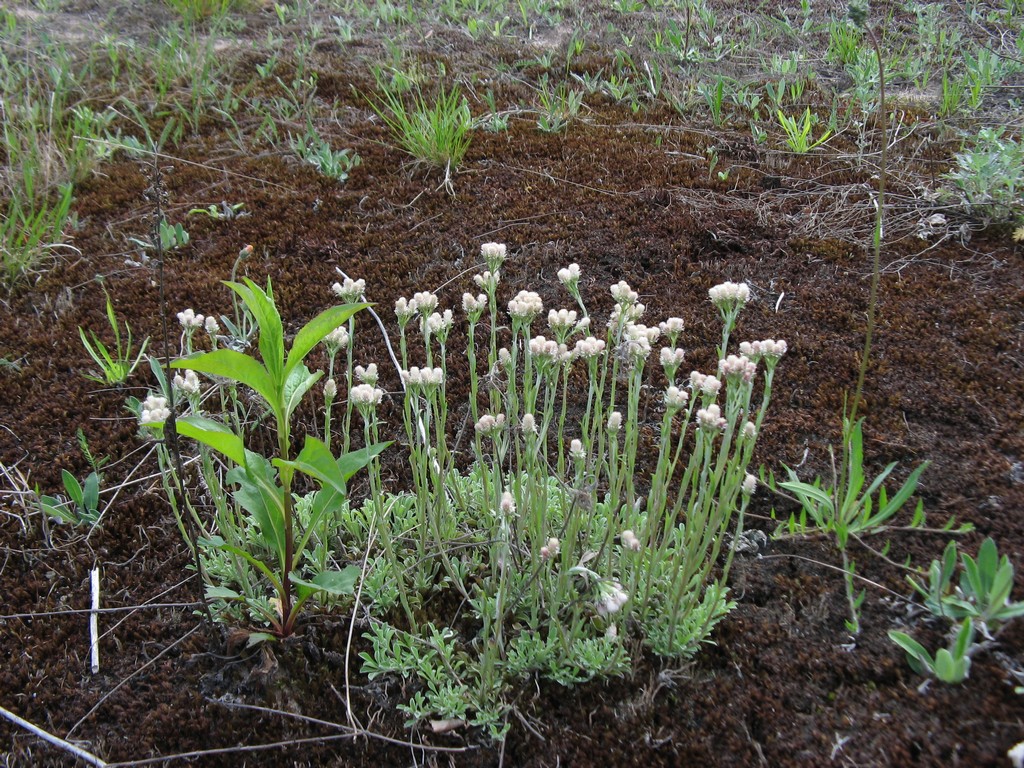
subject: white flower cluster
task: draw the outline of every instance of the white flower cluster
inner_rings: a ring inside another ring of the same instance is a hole
[[[475,431],[486,436],[492,436],[500,431],[504,427],[505,421],[505,416],[502,412],[495,415],[487,414],[482,415],[475,425]]]
[[[540,335],[531,339],[529,343],[530,354],[547,362],[556,362],[560,357],[560,346],[556,341],[546,339],[544,336]]]
[[[553,332],[566,334],[572,330],[577,326],[577,312],[573,310],[562,309],[558,310],[551,309],[548,314],[548,326]],[[584,318],[585,325],[589,327],[589,318]]]
[[[421,370],[418,366],[414,366],[408,370],[402,372],[401,376],[407,386],[415,388],[431,388],[438,387],[443,384],[444,377],[442,368],[432,368],[426,367]]]
[[[370,386],[376,386],[379,377],[377,365],[374,362],[365,367],[360,365],[355,367],[354,372],[359,381]]]
[[[183,374],[175,374],[173,381],[173,386],[187,395],[191,395],[198,394],[200,390],[200,382],[196,373],[190,369],[186,369]]]
[[[598,587],[599,597],[597,605],[597,611],[602,616],[607,616],[618,612],[625,604],[629,599],[629,595],[625,591],[620,583],[616,581],[602,581]]]
[[[755,361],[767,358],[770,362],[775,361],[785,355],[788,349],[787,344],[784,340],[765,339],[765,340],[750,342],[742,342],[739,347],[740,353],[745,356]]]
[[[213,336],[219,333],[221,329],[217,320],[214,316],[210,315],[205,318],[205,322],[204,324],[206,332],[211,336]]]
[[[171,414],[166,398],[150,394],[141,405],[139,421],[142,426],[150,425],[161,426],[167,421]]]
[[[660,352],[660,362],[663,368],[675,370],[681,365],[685,357],[685,351],[680,348],[663,347]]]
[[[331,287],[332,291],[345,303],[354,303],[359,301],[365,292],[365,280],[361,279],[356,280],[346,277],[343,283],[339,283],[335,282]]]
[[[509,515],[516,511],[516,507],[514,497],[510,491],[503,491],[499,506],[500,511],[506,515]]]
[[[748,496],[752,495],[755,491],[757,486],[757,479],[754,475],[747,473],[741,487],[743,493]]]
[[[540,554],[542,559],[547,560],[557,556],[560,552],[560,542],[558,538],[552,537],[547,540],[545,545],[541,547]]]
[[[739,380],[746,382],[752,381],[756,371],[756,365],[752,360],[742,355],[738,356],[729,354],[726,358],[719,361],[719,375],[728,379]]]
[[[749,440],[754,440],[757,435],[757,427],[755,423],[749,420],[745,422],[742,433],[743,438]]]
[[[574,357],[591,360],[603,354],[606,346],[606,341],[590,336],[576,342],[573,352]]]
[[[561,283],[571,290],[578,284],[581,276],[581,271],[578,263],[572,263],[566,268],[558,269],[557,276]]]
[[[626,529],[621,532],[620,536],[620,540],[624,548],[634,551],[639,551],[642,545],[639,539],[632,530]]]
[[[382,401],[383,391],[370,384],[360,384],[353,387],[350,392],[349,397],[354,406],[361,408],[369,408],[378,405]]]
[[[415,299],[411,301],[401,296],[395,303],[395,314],[399,323],[403,328],[417,312],[417,306]]]
[[[610,291],[613,298],[619,305],[632,305],[637,303],[639,295],[636,291],[632,290],[628,283],[622,281],[610,287]]]
[[[749,286],[745,283],[736,283],[728,282],[717,285],[709,289],[709,296],[711,300],[716,306],[723,307],[730,307],[744,304],[749,300],[750,294]]]
[[[493,292],[500,280],[500,270],[491,271],[487,270],[482,273],[474,276],[474,281],[477,286],[489,292]]]
[[[325,382],[323,391],[326,399],[331,401],[337,396],[337,385],[334,378],[330,378]]]
[[[685,389],[681,389],[673,385],[666,390],[664,397],[665,404],[667,409],[674,411],[685,407],[689,399],[689,394]]]
[[[569,452],[569,456],[575,461],[581,462],[586,459],[586,454],[583,448],[582,442],[578,439],[572,439],[570,443]]]
[[[659,323],[659,328],[669,339],[672,345],[675,345],[680,335],[684,329],[684,322],[682,318],[676,317],[672,317]]]
[[[727,424],[726,419],[721,416],[721,410],[717,404],[711,404],[706,407],[698,410],[696,420],[699,427],[711,431],[717,431],[725,428]]]
[[[646,306],[643,303],[637,302],[633,304],[616,304],[611,311],[607,325],[608,328],[616,328],[630,323],[634,323],[641,318],[646,310]]]
[[[721,381],[714,376],[703,374],[697,371],[692,371],[690,375],[690,384],[694,392],[700,391],[702,395],[711,398],[716,397],[720,390],[722,385]]]
[[[204,327],[205,318],[204,315],[195,313],[193,309],[189,308],[177,313],[177,318],[182,327],[187,331],[192,331]]]
[[[610,415],[607,424],[608,431],[612,433],[616,433],[621,429],[622,421],[622,414],[618,411],[613,411]]]
[[[333,354],[339,350],[344,349],[348,346],[349,340],[349,335],[347,330],[344,326],[339,326],[325,336],[324,341]]]
[[[425,317],[434,312],[438,305],[438,298],[435,294],[428,292],[417,292],[409,303],[410,307],[419,312]]]
[[[434,312],[423,319],[421,329],[425,335],[435,335],[439,337],[442,343],[446,340],[454,321],[452,310],[447,309],[442,313]]]
[[[505,244],[497,243],[484,243],[481,247],[481,255],[491,270],[495,270],[507,259],[507,248]]]
[[[482,293],[475,297],[470,293],[463,293],[462,302],[463,310],[474,319],[478,319],[480,314],[483,312],[487,305],[487,295]]]
[[[531,413],[525,413],[521,419],[521,428],[524,434],[530,434],[537,435],[537,428],[535,416]]]
[[[508,305],[508,310],[513,319],[529,323],[536,317],[543,312],[543,304],[541,299],[537,293],[523,290],[519,292],[516,297],[511,300]]]
[[[644,325],[630,322],[624,327],[624,336],[621,348],[624,353],[635,362],[645,360],[650,354],[652,350],[652,345],[660,335],[659,327],[648,327]]]

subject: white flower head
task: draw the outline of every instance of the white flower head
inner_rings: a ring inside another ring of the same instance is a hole
[[[749,300],[750,294],[749,286],[745,283],[735,283],[727,281],[709,289],[709,296],[712,302],[721,309],[730,309],[741,306]]]
[[[567,333],[575,327],[577,323],[577,311],[563,309],[557,310],[551,309],[548,314],[548,324],[552,331],[556,333]]]
[[[499,506],[501,512],[508,515],[516,511],[516,507],[514,497],[510,491],[504,491],[502,494]]]
[[[415,299],[411,300],[401,297],[395,301],[395,313],[401,327],[404,327],[409,321],[418,312],[417,304]]]
[[[488,268],[493,271],[497,270],[507,258],[507,246],[503,243],[482,243],[481,250],[481,255],[487,264]]]
[[[511,300],[508,305],[508,310],[513,319],[529,323],[543,311],[543,304],[541,299],[537,293],[523,290],[519,292],[516,297]]]
[[[572,439],[570,443],[569,452],[569,456],[575,461],[580,462],[586,459],[586,455],[581,440],[577,439]]]
[[[463,311],[473,320],[476,321],[487,306],[487,295],[482,293],[475,297],[470,293],[463,293],[462,302]]]
[[[529,343],[529,348],[531,355],[538,359],[538,363],[542,364],[556,362],[559,358],[560,351],[558,343],[552,340],[548,340],[543,336],[538,336],[531,339]]]
[[[435,294],[428,292],[416,292],[412,301],[415,302],[415,307],[423,317],[429,316],[437,307],[438,303],[438,299]]]
[[[618,411],[613,411],[608,418],[607,426],[608,432],[616,433],[620,430],[622,423],[622,414]]]
[[[635,322],[640,319],[646,310],[645,304],[638,302],[626,305],[617,304],[612,308],[607,325],[608,328],[615,328]]]
[[[674,346],[679,336],[684,329],[684,322],[682,318],[676,317],[671,317],[658,324],[660,329],[670,340]]]
[[[191,395],[198,394],[200,390],[200,382],[196,373],[190,369],[185,369],[184,374],[175,374],[173,381],[174,387],[187,395]]]
[[[709,431],[718,431],[724,429],[727,424],[726,419],[721,416],[721,410],[717,404],[711,404],[706,407],[698,410],[696,420],[699,427]]]
[[[621,532],[620,536],[620,540],[624,548],[634,551],[639,551],[642,545],[639,539],[632,530],[626,529]]]
[[[537,434],[537,426],[535,416],[531,413],[525,413],[521,419],[521,427],[524,434]]]
[[[347,330],[344,326],[339,326],[325,336],[324,341],[332,355],[343,349],[347,348],[349,341],[349,334]]]
[[[598,586],[598,594],[597,611],[602,616],[607,616],[618,612],[629,601],[629,596],[618,581],[601,581]]]
[[[345,303],[354,303],[360,301],[365,291],[365,280],[361,279],[356,280],[346,277],[343,283],[334,283],[331,288],[334,293]]]
[[[443,384],[444,375],[442,368],[432,368],[426,367],[422,369],[416,366],[414,366],[407,370],[401,372],[402,379],[410,389],[415,389],[432,390]]]
[[[442,343],[447,340],[447,337],[453,324],[453,315],[452,310],[447,309],[442,313],[435,312],[422,319],[423,330],[425,334],[436,335]]]
[[[666,408],[671,411],[678,410],[685,407],[689,399],[689,393],[685,390],[673,385],[666,390],[664,397]]]
[[[171,414],[168,404],[167,399],[161,396],[150,394],[141,405],[139,420],[140,426],[151,426],[162,427]]]
[[[750,342],[741,342],[739,349],[740,353],[745,356],[756,362],[764,359],[770,364],[777,362],[779,358],[786,354],[788,348],[787,343],[783,340],[765,339],[765,340]]]
[[[572,293],[576,291],[581,275],[580,266],[576,263],[572,263],[567,267],[558,270],[557,275],[560,282]]]
[[[204,315],[195,313],[193,309],[189,308],[177,313],[177,319],[186,332],[190,332],[200,328],[204,327],[205,319]]]
[[[604,353],[606,347],[606,343],[603,339],[598,339],[592,336],[576,341],[573,353],[575,357],[590,360],[594,359],[600,356]]]
[[[755,492],[757,485],[757,479],[753,474],[746,474],[741,487],[742,492],[747,496],[751,496]]]
[[[541,547],[540,552],[542,559],[547,560],[557,556],[560,552],[560,542],[558,538],[552,537],[547,540],[545,545]]]
[[[742,355],[728,355],[726,358],[719,361],[719,375],[730,380],[748,382],[752,381],[756,371],[756,364],[750,359]]]
[[[370,386],[376,386],[378,379],[378,366],[374,363],[370,363],[367,367],[359,366],[355,367],[354,372],[359,381]]]
[[[697,371],[692,371],[690,375],[690,381],[691,387],[695,392],[699,391],[706,397],[712,398],[716,397],[721,388],[722,384],[720,380],[714,376],[703,374]]]
[[[637,292],[632,290],[628,283],[621,281],[611,287],[610,291],[613,298],[619,305],[627,306],[636,304],[640,295]]]
[[[337,385],[334,378],[328,378],[324,385],[324,395],[326,399],[333,400],[337,394]]]
[[[220,333],[221,329],[217,320],[214,316],[210,315],[205,318],[204,326],[207,333],[211,336],[213,336]]]
[[[487,414],[482,415],[475,425],[475,431],[483,435],[492,436],[498,432],[503,428],[505,421],[505,415],[501,413],[495,415]]]
[[[349,397],[355,407],[362,408],[373,408],[381,402],[383,395],[383,391],[369,384],[364,384],[355,385],[350,392]]]
[[[482,273],[474,276],[474,281],[477,286],[489,292],[493,292],[500,280],[500,270],[491,271],[487,270]]]

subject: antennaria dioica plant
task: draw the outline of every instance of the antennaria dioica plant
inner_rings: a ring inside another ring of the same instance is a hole
[[[678,346],[683,327],[678,317],[651,328],[639,323],[645,309],[626,282],[611,287],[616,306],[600,332],[579,291],[579,266],[566,267],[558,275],[579,309],[548,310],[546,336],[537,332],[545,311],[539,295],[524,290],[507,302],[509,329],[500,333],[498,288],[506,246],[488,243],[481,251],[488,268],[474,278],[480,293],[464,293],[461,306],[466,316],[472,465],[460,473],[449,442],[448,338],[455,319],[451,310],[439,311],[437,296],[423,291],[396,303],[405,431],[412,476],[410,492],[381,495],[371,468],[371,498],[344,514],[346,530],[369,549],[379,532],[379,552],[372,553],[362,586],[374,619],[368,636],[373,650],[361,654],[370,678],[390,672],[419,678],[420,688],[402,708],[413,722],[431,715],[466,720],[501,738],[516,682],[536,673],[566,685],[629,669],[626,637],[636,637],[660,656],[690,658],[732,607],[726,583],[733,552],[725,531],[738,535],[755,480],[746,472],[771,394],[774,371],[786,344],[770,340],[744,345],[745,354],[728,354],[729,339],[750,290],[729,282],[710,291],[723,323],[717,374],[679,375],[685,354]],[[641,472],[641,391],[662,377],[662,414],[653,471]],[[439,592],[460,607],[454,616],[428,614]],[[372,407],[360,408],[371,442],[379,427]],[[659,337],[669,342],[658,354],[662,375],[647,364]],[[758,364],[765,366],[760,402],[753,402]]]

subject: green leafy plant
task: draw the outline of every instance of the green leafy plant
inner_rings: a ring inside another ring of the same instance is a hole
[[[541,131],[548,133],[560,132],[566,128],[570,120],[576,117],[581,109],[583,98],[582,91],[570,89],[566,83],[561,83],[554,87],[550,86],[548,78],[546,74],[540,78],[540,90],[539,94],[540,106],[538,118],[538,126]]]
[[[1024,188],[1024,143],[1005,135],[1003,128],[981,128],[971,145],[955,155],[956,168],[946,175],[962,198],[965,204],[973,213],[994,219],[1010,219],[1020,214],[1024,208],[1020,194]]]
[[[906,633],[892,630],[888,633],[891,640],[906,651],[908,662],[913,670],[922,675],[931,674],[941,681],[950,684],[959,684],[968,677],[971,664],[970,652],[976,647],[973,642],[974,636],[972,621],[964,621],[960,625],[949,648],[940,648],[933,657],[921,644]]]
[[[820,478],[813,483],[802,482],[791,468],[785,467],[790,480],[777,485],[792,494],[801,505],[800,516],[790,516],[788,526],[790,533],[807,532],[809,519],[814,528],[833,535],[843,559],[843,567],[846,574],[847,594],[851,617],[846,626],[855,634],[859,632],[859,610],[864,594],[856,594],[853,586],[855,569],[848,555],[849,538],[879,533],[914,494],[920,477],[929,463],[924,463],[913,470],[896,494],[889,498],[883,483],[897,466],[896,462],[891,463],[865,487],[862,420],[851,422],[844,418],[844,446],[842,467],[836,469],[834,452],[832,453],[833,475],[831,487],[823,488]],[[915,525],[923,522],[923,505],[919,501],[914,520]]]
[[[102,375],[98,376],[85,374],[86,378],[102,384],[113,385],[123,384],[132,374],[145,354],[149,338],[144,339],[133,359],[133,338],[130,325],[125,321],[125,338],[123,339],[111,298],[105,287],[103,287],[106,303],[106,316],[114,338],[114,346],[109,350],[93,331],[89,331],[88,336],[83,328],[79,327],[79,333],[82,344],[88,354],[99,367]]]
[[[355,303],[328,308],[302,327],[286,350],[282,321],[269,282],[265,291],[247,278],[242,283],[228,282],[227,286],[239,297],[256,322],[261,360],[233,349],[218,349],[176,360],[170,367],[208,374],[254,390],[272,418],[277,440],[277,454],[270,458],[246,449],[243,437],[223,423],[195,412],[176,420],[177,433],[196,440],[224,456],[234,466],[223,477],[223,484],[236,487],[232,498],[249,517],[244,520],[221,518],[226,524],[197,543],[212,553],[221,552],[240,568],[245,588],[240,592],[230,586],[210,585],[208,595],[214,599],[243,602],[281,637],[292,633],[303,605],[318,592],[333,596],[351,593],[359,569],[351,566],[340,569],[324,567],[307,576],[307,547],[320,522],[345,501],[348,480],[386,447],[384,442],[335,458],[329,446],[309,435],[302,450],[292,459],[292,419],[303,398],[323,374],[311,372],[302,361],[325,336],[365,306]],[[297,471],[319,483],[321,489],[303,500],[304,525],[297,530],[296,500],[291,489]],[[250,567],[268,580],[277,596],[272,602],[254,592],[245,577]],[[164,404],[155,410],[152,403],[140,416],[144,424],[161,429]],[[198,389],[184,377],[182,387]]]
[[[189,210],[187,215],[205,215],[212,219],[219,221],[228,221],[248,216],[250,212],[243,210],[246,204],[243,202],[233,204],[229,204],[225,201],[221,201],[220,205],[212,204],[205,208],[197,207]]]
[[[66,184],[60,186],[54,199],[34,199],[16,194],[9,199],[5,215],[0,218],[0,276],[8,289],[12,288],[37,270],[46,253],[59,245],[69,215],[72,198],[72,185]]]
[[[1000,558],[994,539],[986,538],[979,549],[976,560],[966,553],[962,553],[962,570],[958,584],[954,589],[953,580],[956,564],[957,546],[955,541],[949,541],[941,560],[933,560],[929,570],[929,579],[927,587],[912,578],[908,579],[916,591],[924,597],[926,608],[935,615],[960,619],[967,618],[982,626],[986,636],[1011,619],[1024,616],[1024,602],[1010,602],[1010,596],[1014,581],[1014,567],[1005,554]]]
[[[831,135],[831,131],[827,129],[819,138],[813,140],[812,133],[814,121],[809,107],[804,110],[802,120],[785,114],[780,110],[775,111],[779,123],[785,132],[785,140],[790,149],[799,154],[805,154],[825,142]]]
[[[349,149],[335,150],[313,128],[309,128],[305,136],[301,139],[291,138],[291,149],[300,159],[313,166],[323,175],[344,183],[348,178],[350,171],[361,164],[361,157]]]
[[[62,481],[67,495],[67,499],[40,494],[37,486],[36,493],[42,511],[46,516],[75,526],[83,524],[93,526],[97,524],[100,518],[99,503],[99,492],[100,478],[97,472],[93,470],[86,478],[83,485],[68,470],[62,470]]]

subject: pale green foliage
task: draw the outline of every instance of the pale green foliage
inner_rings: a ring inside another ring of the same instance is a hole
[[[103,290],[106,301],[106,315],[114,340],[114,347],[110,349],[90,330],[87,337],[86,330],[79,327],[79,333],[82,344],[88,354],[99,367],[102,375],[98,376],[86,374],[86,378],[102,384],[113,385],[123,384],[134,371],[145,354],[149,339],[144,339],[137,354],[133,357],[133,339],[130,326],[125,321],[125,337],[122,341],[121,332],[110,295],[104,286]]]
[[[472,119],[468,104],[456,85],[449,91],[442,90],[430,101],[418,87],[413,89],[409,105],[402,94],[387,86],[382,86],[379,100],[371,100],[371,106],[390,129],[401,147],[418,160],[449,171],[459,166],[469,146],[471,139]]]
[[[1014,138],[1006,136],[1002,128],[981,128],[972,142],[955,156],[956,168],[946,175],[968,208],[974,213],[988,218],[1005,219],[1020,213],[1024,208],[1022,197],[1024,193],[1024,144]]]

